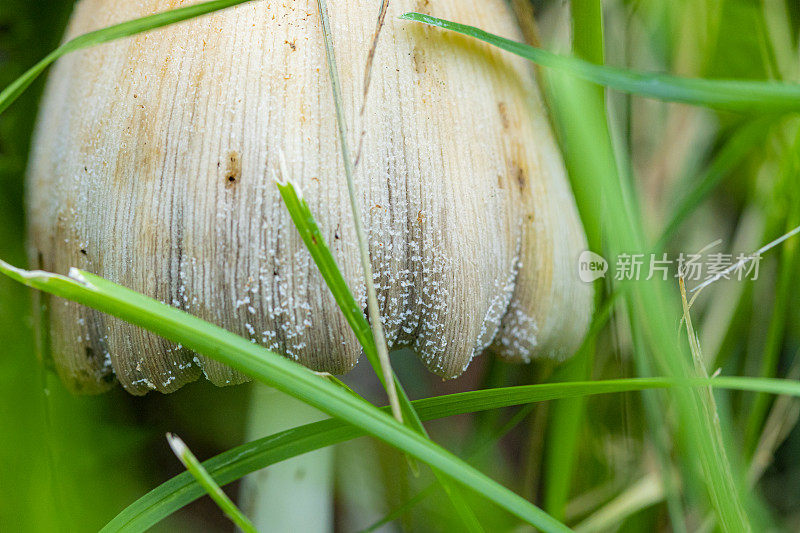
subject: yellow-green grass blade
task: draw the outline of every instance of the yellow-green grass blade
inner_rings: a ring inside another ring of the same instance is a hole
[[[549,414],[545,444],[544,481],[544,509],[560,520],[564,520],[566,504],[570,493],[578,451],[579,438],[585,422],[585,398],[574,398],[553,403]],[[562,117],[558,106],[572,104],[559,98],[558,84],[565,83],[583,84],[584,104],[595,112],[598,119],[588,124],[595,129],[593,136],[605,152],[605,158],[599,165],[605,167],[603,171],[614,172],[616,168],[606,109],[606,94],[604,87],[581,80],[565,80],[563,74],[541,69],[540,74],[547,79],[548,101],[555,123]],[[591,63],[602,65],[604,61],[604,44],[602,8],[600,0],[573,0],[571,4],[573,47],[573,54]],[[580,155],[585,151],[573,134],[569,124],[561,123],[559,127],[565,162],[572,182],[576,185],[589,182],[598,172],[598,162],[589,163]],[[594,337],[589,337],[574,356],[573,360],[558,372],[561,381],[584,381],[591,378],[595,352]],[[600,227],[589,233],[590,248],[596,252],[601,253]],[[602,279],[595,283],[595,304],[599,306],[602,295]],[[588,200],[584,197],[581,201],[584,209]]]
[[[492,35],[475,28],[416,14],[407,14],[405,18],[434,25],[480,39],[548,67],[554,67],[561,73],[642,95],[744,111],[786,110],[800,109],[800,86],[749,82],[713,82],[706,80],[690,80],[661,75],[649,75],[596,65],[574,58],[567,58]],[[688,472],[699,457],[708,496],[721,526],[730,530],[750,529],[745,503],[749,496],[747,489],[739,481],[743,476],[734,475],[728,456],[732,453],[710,428],[708,417],[720,416],[702,397],[686,390],[676,389],[671,393],[686,447],[681,459]],[[656,279],[619,283],[620,287],[631,286],[627,296],[631,312],[642,320],[642,336],[647,348],[637,352],[636,364],[641,375],[652,375],[654,370],[672,378],[693,377],[695,371],[686,351],[675,342],[674,325],[680,316],[673,293],[672,298],[666,284]],[[603,167],[592,180],[576,187],[576,196],[580,207],[582,191],[592,190],[594,208],[581,212],[585,226],[602,232],[605,248],[612,258],[624,252],[649,250],[638,208],[629,181]],[[592,163],[604,162],[607,157],[598,147],[587,123],[601,120],[598,110],[578,105],[566,111],[564,122],[571,125],[571,134],[587,149],[582,155],[584,161]],[[562,84],[561,89],[575,93],[564,97],[578,103],[585,100],[578,84]]]

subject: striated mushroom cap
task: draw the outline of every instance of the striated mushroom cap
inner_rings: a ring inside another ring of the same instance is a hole
[[[361,350],[297,233],[273,183],[280,150],[286,154],[290,178],[300,186],[351,289],[364,301],[364,292],[318,16],[314,0],[284,2],[258,1],[159,30],[68,55],[52,71],[40,115],[29,172],[30,254],[35,267],[62,273],[74,265],[173,305],[240,334],[321,372],[344,373],[356,363]],[[412,346],[430,370],[446,378],[460,375],[475,356],[490,346],[503,357],[526,361],[535,356],[562,358],[571,354],[583,338],[592,309],[591,288],[577,277],[577,256],[587,247],[571,190],[529,67],[524,61],[476,41],[396,18],[410,9],[474,25],[521,41],[513,16],[503,0],[393,0],[377,52],[364,121],[360,119],[365,65],[375,22],[375,1],[329,0],[330,16],[353,146],[365,130],[362,159],[356,172],[383,321],[391,346]],[[50,350],[61,378],[76,392],[101,392],[118,380],[130,393],[171,392],[204,374],[216,385],[242,383],[248,377],[125,322],[64,300],[52,299],[49,311]],[[191,2],[171,0],[82,0],[77,4],[67,37]]]

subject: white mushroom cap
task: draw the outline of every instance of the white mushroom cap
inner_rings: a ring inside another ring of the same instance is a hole
[[[286,155],[290,177],[300,186],[351,289],[363,300],[364,293],[318,17],[314,0],[253,2],[184,23],[66,56],[53,70],[42,108],[29,171],[30,245],[35,266],[62,273],[76,265],[234,331],[317,370],[342,374],[354,365],[361,351],[296,231],[272,181],[281,149]],[[397,18],[405,11],[423,11],[522,40],[504,0],[393,0],[377,52],[371,90],[362,124],[363,73],[375,22],[374,1],[328,0],[352,143],[365,131],[363,157],[356,172],[383,321],[391,346],[411,346],[432,371],[445,377],[459,376],[474,357],[492,344],[498,353],[512,359],[569,356],[581,342],[592,310],[591,287],[577,278],[577,257],[587,246],[566,175],[528,64],[480,42]],[[53,356],[61,377],[75,390],[96,393],[109,387],[114,375],[128,391],[139,395],[153,389],[169,393],[204,374],[217,385],[244,382],[246,376],[127,323],[62,300],[51,301],[49,329]],[[81,0],[69,28],[69,37],[188,2],[158,0]]]

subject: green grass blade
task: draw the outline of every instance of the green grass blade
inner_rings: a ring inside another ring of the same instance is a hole
[[[427,464],[496,504],[526,522],[544,531],[566,531],[565,526],[531,503],[473,468],[457,457],[375,407],[321,378],[308,369],[250,341],[191,315],[87,272],[72,269],[69,277],[38,271],[20,270],[0,261],[0,271],[29,286],[118,317],[229,366],[350,424]]]
[[[585,397],[554,402],[550,411],[545,443],[544,484],[544,508],[555,517],[563,521],[574,474],[574,469],[578,454],[580,434],[585,422]],[[559,105],[571,105],[559,97],[558,83],[581,83],[585,92],[584,105],[591,108],[599,119],[588,124],[595,128],[594,135],[596,142],[605,148],[604,164],[607,171],[613,172],[616,168],[605,103],[606,93],[603,87],[582,81],[568,80],[551,71],[540,71],[547,79],[548,101],[551,105],[554,121],[558,122],[562,115],[558,111]],[[574,54],[594,64],[604,64],[604,42],[601,0],[573,0],[571,4],[573,47]],[[580,156],[586,151],[571,134],[570,124],[560,123],[561,141],[565,144],[564,159],[573,183],[588,183],[598,172],[597,161],[590,165]],[[565,365],[559,373],[562,381],[584,381],[591,378],[594,363],[595,347],[594,337],[588,337],[569,365]],[[590,247],[596,252],[602,252],[598,231],[591,235]],[[599,306],[602,294],[602,281],[595,284],[595,305]]]
[[[531,385],[474,391],[417,400],[412,403],[422,420],[431,420],[469,413],[546,401],[606,394],[669,388],[678,384],[678,380],[663,378],[633,378],[614,380]],[[260,469],[295,456],[363,436],[363,431],[340,420],[330,419],[290,429],[234,448],[201,463],[219,484],[224,485]],[[204,495],[204,491],[188,473],[183,473],[158,486],[127,507],[106,525],[104,532],[146,530],[179,509]],[[698,387],[709,386],[720,389],[765,393],[800,397],[800,382],[779,379],[730,377],[717,377],[710,379],[687,380],[685,384]]]
[[[763,378],[777,374],[786,327],[787,319],[795,291],[795,277],[800,261],[800,245],[793,239],[783,245],[771,318],[767,332],[764,347],[760,357],[760,366],[759,375]],[[744,447],[746,456],[750,458],[755,451],[769,407],[770,399],[764,395],[757,395],[752,403],[746,425]],[[786,150],[787,157],[780,174],[782,183],[795,183],[796,177],[800,171],[800,161],[797,156],[800,145],[800,128],[795,133],[794,142]],[[789,232],[800,223],[800,195],[795,187],[786,187],[789,207],[784,231]]]
[[[277,181],[277,186],[286,207],[296,228],[331,292],[337,304],[362,347],[365,355],[372,366],[381,382],[385,387],[385,378],[380,366],[375,345],[369,325],[358,303],[349,288],[339,268],[305,199],[299,193],[291,180]]]
[[[670,520],[670,528],[675,533],[687,533],[685,505],[681,499],[679,489],[673,474],[673,465],[671,439],[672,433],[663,410],[663,401],[652,391],[642,393],[642,398],[644,418],[649,430],[651,443],[656,452],[661,481],[666,498],[667,510]],[[636,315],[630,314],[630,327],[633,353],[640,362],[647,359],[646,347],[640,319]],[[651,372],[650,368],[645,368],[643,373],[647,374]],[[629,313],[633,306],[628,302]]]
[[[81,35],[63,44],[45,57],[8,86],[0,94],[0,114],[5,111],[49,66],[61,57],[71,52],[123,38],[197,17],[253,0],[213,0],[206,2],[192,5],[156,14],[125,22]]]
[[[168,432],[166,437],[170,446],[175,454],[187,470],[218,506],[233,522],[239,529],[246,533],[257,533],[256,529],[250,521],[236,506],[217,484],[187,446],[182,439]]]
[[[477,445],[473,451],[469,453],[470,461],[478,457],[497,444],[497,442],[520,424],[533,411],[534,403],[530,403],[516,412],[508,421]],[[435,487],[435,483],[429,485],[401,503],[383,517],[361,531],[361,533],[368,533],[377,530],[383,526],[396,520],[407,513],[418,504],[425,500]]]
[[[385,377],[371,329],[356,300],[345,281],[306,201],[300,195],[291,181],[278,181],[277,186],[295,226],[349,325],[359,341],[368,360],[382,384],[386,387]],[[450,497],[457,512],[469,530],[477,532],[482,530],[479,522],[458,491],[448,478],[435,471],[437,477]],[[403,422],[419,433],[427,437],[427,433],[398,378],[392,370],[391,375],[394,381]],[[415,468],[413,461],[410,465]]]
[[[649,73],[598,65],[577,58],[562,56],[486,32],[477,28],[418,13],[406,13],[400,18],[424,23],[476,38],[534,62],[544,67],[555,69],[594,83],[623,92],[670,102],[678,102],[730,111],[752,113],[800,111],[800,85],[791,83],[738,80],[711,80],[680,77],[657,73]]]
[[[617,257],[624,252],[638,251],[644,253],[651,249],[644,234],[642,218],[632,186],[633,180],[620,176],[608,159],[607,151],[597,140],[596,131],[604,117],[593,107],[585,105],[587,91],[581,83],[560,83],[558,87],[563,100],[573,104],[560,106],[559,110],[576,146],[585,147],[579,160],[588,165],[595,165],[597,172],[587,179],[573,181],[573,187],[584,224],[591,231],[601,232],[606,257]],[[731,463],[726,460],[728,454],[703,421],[706,406],[697,404],[703,399],[686,390],[674,389],[669,392],[670,405],[674,407],[676,426],[689,435],[686,440],[687,445],[679,456],[685,476],[693,476],[698,456],[706,463],[702,480],[720,524],[730,529],[747,525],[748,517],[742,500],[748,496],[747,488],[729,480],[741,478],[731,475]],[[635,353],[636,370],[645,376],[659,374],[674,378],[691,377],[694,372],[686,353],[676,342],[674,325],[680,317],[675,298],[676,287],[657,280],[615,283],[617,291],[627,287],[626,298],[634,315],[642,317],[642,332],[646,348]],[[558,79],[578,81],[565,70],[557,70],[547,76],[556,74]],[[656,412],[663,418],[665,405],[660,403]]]
[[[305,199],[300,196],[291,181],[282,181],[277,183],[280,194],[296,228],[331,292],[337,304],[362,347],[365,355],[381,382],[385,387],[385,380],[370,327],[359,305],[349,288],[335,260]],[[422,433],[425,431],[406,394],[397,377],[393,374],[405,423]]]

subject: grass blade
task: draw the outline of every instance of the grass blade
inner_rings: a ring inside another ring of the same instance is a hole
[[[253,0],[213,0],[206,2],[192,5],[167,11],[125,22],[81,35],[61,45],[32,67],[3,90],[0,94],[0,114],[5,111],[49,66],[61,57],[71,52],[120,39],[197,17]]]
[[[357,236],[359,253],[367,292],[367,303],[373,337],[377,350],[381,371],[384,377],[382,381],[388,396],[394,417],[402,422],[402,412],[394,379],[385,338],[374,283],[367,239],[362,224],[362,216],[354,179],[354,164],[349,146],[346,121],[342,104],[341,87],[335,56],[334,45],[325,0],[317,0],[324,42],[329,76],[331,83],[342,157],[344,165],[355,231]]]
[[[285,171],[282,167],[282,180],[277,183],[278,188],[295,226],[327,284],[347,321],[360,343],[367,358],[381,382],[386,387],[385,377],[373,336],[368,323],[337,265],[333,256],[305,199],[301,197],[292,182],[286,179]],[[436,476],[440,481],[453,502],[454,506],[470,531],[482,531],[480,524],[457,490],[446,477],[435,471]],[[427,437],[427,433],[396,375],[391,371],[391,377],[394,381],[403,423],[419,433]],[[410,467],[415,468],[413,461]]]
[[[656,476],[651,474],[634,483],[626,490],[583,521],[575,527],[576,533],[597,533],[619,529],[620,524],[628,517],[641,510],[656,504],[663,499],[664,495],[663,483]]]
[[[664,378],[632,378],[627,379],[518,386],[467,392],[417,400],[413,404],[421,419],[428,420],[538,402],[607,394],[662,389],[678,386],[680,381]],[[260,469],[295,456],[363,436],[363,431],[340,420],[330,419],[290,429],[234,448],[201,463],[218,484],[224,485]],[[204,495],[204,491],[189,473],[183,473],[160,485],[127,507],[106,525],[103,531],[143,531],[184,506]],[[688,380],[683,383],[689,386],[755,392],[800,397],[800,382],[780,379],[730,377]]]
[[[333,256],[305,199],[299,195],[297,189],[290,180],[276,182],[280,194],[296,228],[321,273],[337,304],[362,347],[365,355],[384,386],[386,381],[380,363],[377,349],[368,323],[337,265]],[[405,423],[424,434],[425,430],[397,377],[392,373]]]
[[[564,525],[523,498],[473,468],[457,457],[368,403],[318,376],[308,369],[250,341],[191,315],[87,272],[71,269],[69,277],[40,271],[24,271],[0,261],[0,271],[26,285],[118,317],[182,345],[191,350],[214,359],[348,423],[427,464],[481,495],[522,520],[544,531],[566,531]]]
[[[597,165],[598,171],[591,180],[576,180],[573,185],[585,227],[602,234],[607,253],[613,258],[630,251],[645,252],[650,249],[644,234],[641,214],[629,179],[623,179],[616,170],[611,168],[606,151],[597,143],[595,122],[603,120],[596,109],[583,105],[586,92],[580,84],[564,83],[559,89],[568,92],[563,98],[576,104],[564,110],[564,123],[570,125],[570,135],[585,148],[581,162]],[[747,529],[749,525],[743,501],[749,494],[745,486],[729,481],[741,477],[732,475],[725,443],[718,439],[703,421],[713,407],[704,403],[706,398],[682,389],[674,389],[670,395],[676,410],[678,427],[687,435],[685,452],[681,458],[688,476],[698,457],[704,461],[703,480],[721,526],[730,529]],[[637,369],[643,375],[663,374],[671,378],[686,378],[695,376],[694,367],[674,337],[674,325],[680,316],[673,294],[669,293],[666,284],[657,280],[640,280],[636,282],[619,283],[620,288],[630,286],[626,296],[633,315],[642,317],[642,334],[648,349],[635,352]],[[674,97],[689,84],[695,94],[694,81],[658,75],[643,75],[587,63],[577,59],[560,57],[538,49],[503,39],[474,28],[415,14],[407,14],[406,19],[421,21],[480,38],[547,66],[555,66],[563,79],[569,74],[593,74],[580,78],[598,82],[614,81],[608,87],[625,88],[628,82],[637,82],[626,87],[644,95]],[[784,101],[785,107],[800,106],[800,98],[788,98],[788,93],[799,93],[796,86],[755,84],[752,89],[757,92],[781,87],[788,92],[772,102]],[[724,82],[700,82],[709,86],[700,95],[716,105],[726,102]],[[772,104],[752,100],[753,91],[737,91],[733,102],[763,111]],[[599,235],[589,235],[590,242]],[[680,90],[673,94],[672,87]]]
[[[545,443],[545,465],[544,508],[555,517],[563,520],[573,478],[581,429],[585,426],[585,398],[575,398],[554,403],[551,408]],[[603,163],[593,162],[589,166],[581,156],[585,151],[566,123],[559,123],[565,162],[571,181],[577,184],[590,182],[601,166],[606,172],[614,172],[616,167],[605,104],[606,95],[603,87],[580,80],[567,79],[559,73],[548,71],[540,71],[540,75],[546,78],[547,100],[550,104],[554,121],[558,123],[563,114],[558,112],[560,105],[572,105],[560,98],[559,84],[566,83],[581,85],[585,95],[584,105],[591,109],[599,119],[588,124],[595,129],[592,135],[604,151]],[[573,47],[574,54],[594,64],[604,64],[604,42],[601,0],[574,0],[571,4]],[[591,378],[596,347],[593,337],[588,337],[569,365],[563,366],[559,376],[566,381],[584,381]],[[598,231],[588,235],[590,248],[597,253],[602,251]],[[595,284],[595,306],[599,307],[602,295],[602,281]],[[582,200],[584,208],[587,202],[584,192]]]
[[[166,437],[170,446],[175,454],[188,471],[218,506],[233,522],[240,529],[246,533],[257,533],[256,529],[250,521],[236,506],[222,490],[186,445],[183,440],[169,432]]]
[[[400,18],[424,23],[476,38],[539,64],[619,91],[670,102],[677,102],[729,111],[753,113],[780,113],[800,110],[800,85],[791,83],[738,80],[712,80],[680,77],[657,73],[649,73],[598,65],[576,58],[559,55],[486,32],[477,28],[418,13],[406,13]]]

